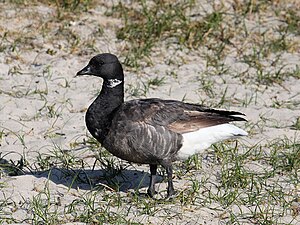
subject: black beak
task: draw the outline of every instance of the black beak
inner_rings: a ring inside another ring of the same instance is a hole
[[[77,72],[76,76],[85,75],[91,75],[91,69],[89,65],[87,65],[87,66],[83,68],[83,69],[78,72]]]

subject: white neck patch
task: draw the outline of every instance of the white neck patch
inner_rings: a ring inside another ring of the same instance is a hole
[[[110,79],[109,78],[107,87],[112,88],[116,87],[117,86],[122,83],[122,81],[117,79]]]

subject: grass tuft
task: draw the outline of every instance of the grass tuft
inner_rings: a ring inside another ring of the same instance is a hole
[[[151,51],[158,41],[166,40],[167,39],[180,45],[190,48],[198,48],[206,39],[215,37],[222,39],[219,33],[221,23],[223,19],[221,11],[215,11],[202,17],[198,15],[191,15],[191,10],[195,5],[195,1],[185,0],[172,4],[167,1],[154,1],[152,5],[145,1],[139,1],[135,2],[138,6],[134,8],[127,4],[120,3],[116,6],[115,6],[109,14],[118,17],[122,17],[125,21],[124,26],[117,31],[117,36],[119,39],[126,40],[128,44],[128,48],[124,62],[126,66],[134,67],[138,67],[140,58],[150,57]]]

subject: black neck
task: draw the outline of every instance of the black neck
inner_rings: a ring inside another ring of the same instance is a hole
[[[102,89],[99,95],[95,100],[90,106],[86,114],[86,121],[87,127],[89,131],[96,139],[102,143],[108,131],[109,126],[115,110],[124,102],[124,79],[120,80],[104,80],[103,84]]]

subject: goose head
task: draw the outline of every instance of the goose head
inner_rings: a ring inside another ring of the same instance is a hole
[[[78,72],[77,72],[76,76],[85,75],[91,75],[103,78],[105,81],[110,80],[118,80],[123,81],[124,78],[123,71],[121,64],[116,56],[112,54],[108,53],[102,53],[104,54],[99,54],[95,56],[89,61],[88,65]]]

